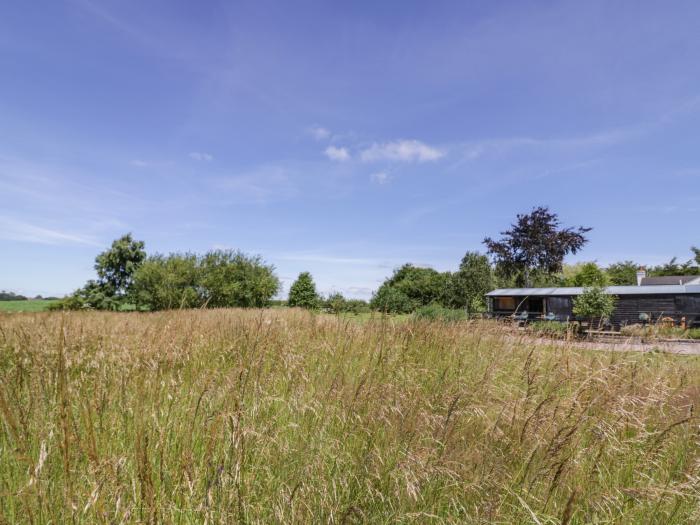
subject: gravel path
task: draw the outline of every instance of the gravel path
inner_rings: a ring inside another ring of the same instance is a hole
[[[569,341],[541,338],[527,338],[545,344],[571,347],[592,350],[614,351],[625,352],[631,351],[638,352],[661,352],[682,355],[700,355],[700,341],[680,342],[664,342],[644,343],[624,340],[616,341]]]

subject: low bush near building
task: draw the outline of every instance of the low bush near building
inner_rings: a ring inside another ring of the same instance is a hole
[[[450,322],[459,321],[469,318],[464,310],[451,309],[435,304],[428,305],[418,308],[414,313],[414,319],[435,320]]]
[[[555,321],[536,321],[528,325],[528,330],[536,335],[552,337],[563,338],[570,334],[578,333],[578,324]]]

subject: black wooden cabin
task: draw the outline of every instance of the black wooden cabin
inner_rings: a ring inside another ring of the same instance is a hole
[[[687,327],[700,327],[700,279],[693,279],[686,284],[646,286],[612,286],[606,288],[606,292],[617,297],[614,313],[609,321],[617,330],[622,326],[643,322],[655,322],[664,318],[672,318],[677,325],[684,321]],[[583,294],[584,288],[576,287],[561,287],[559,288],[536,288],[498,289],[487,294],[489,313],[495,317],[507,317],[514,316],[529,320],[543,319],[563,321],[576,320],[572,310],[574,297]]]

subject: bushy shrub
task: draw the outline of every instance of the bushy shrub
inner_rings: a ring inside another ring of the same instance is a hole
[[[370,304],[373,309],[393,313],[405,313],[413,311],[418,307],[434,303],[446,304],[448,297],[450,274],[446,272],[442,273],[430,268],[417,267],[411,264],[405,264],[396,270],[380,287],[375,294]]]
[[[197,256],[193,254],[171,254],[167,256],[159,255],[151,256],[139,267],[134,276],[131,293],[131,298],[136,305],[146,307],[153,310],[159,310],[200,307],[206,305],[206,297],[201,285],[200,272]]]
[[[370,305],[372,309],[387,313],[410,313],[415,309],[416,305],[405,293],[391,286],[382,285],[372,298]]]
[[[274,267],[266,264],[259,256],[249,256],[239,251],[227,250],[214,250],[205,254],[199,261],[199,270],[201,277],[199,283],[206,298],[206,304],[210,307],[261,307],[268,306],[270,300],[279,290],[280,283],[274,272]]]
[[[329,295],[323,302],[323,308],[330,312],[337,314],[340,313],[349,313],[356,314],[368,312],[370,311],[369,304],[365,301],[358,299],[347,299],[340,293],[336,292]]]
[[[109,284],[99,282],[90,279],[85,286],[77,290],[69,296],[48,306],[53,310],[80,310],[84,309],[107,310],[115,311],[119,310],[124,301],[123,297],[115,295]]]
[[[647,325],[646,326],[641,324],[636,323],[623,326],[620,329],[620,334],[633,337],[642,337],[651,334],[651,326]]]
[[[414,319],[437,320],[448,322],[464,320],[468,318],[467,313],[463,310],[446,308],[438,304],[433,304],[420,307],[414,312]]]
[[[349,313],[357,314],[366,313],[370,312],[371,310],[367,301],[359,299],[346,299],[345,304],[345,311]]]
[[[687,330],[687,337],[690,339],[700,339],[700,328],[695,328]]]
[[[606,293],[604,288],[599,286],[594,286],[586,289],[582,294],[574,298],[573,303],[573,313],[578,317],[592,320],[594,318],[602,319],[610,317],[614,311],[616,300],[615,296],[610,295]]]
[[[550,337],[564,337],[570,333],[575,333],[577,330],[578,324],[555,321],[536,321],[528,325],[528,330],[535,334]]]

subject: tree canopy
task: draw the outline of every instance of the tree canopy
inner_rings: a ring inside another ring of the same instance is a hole
[[[603,287],[607,286],[609,282],[608,276],[606,274],[595,262],[584,262],[574,266],[568,267],[574,271],[564,279],[564,286],[587,287],[594,286]]]
[[[310,272],[302,272],[291,286],[289,293],[288,302],[289,306],[311,309],[317,308],[320,302],[320,298],[316,290],[316,287]]]
[[[552,275],[561,272],[564,258],[567,254],[575,254],[588,242],[585,234],[592,229],[584,227],[572,228],[561,228],[557,214],[550,211],[548,207],[536,207],[528,214],[518,214],[515,223],[511,225],[511,229],[501,232],[502,238],[498,241],[487,236],[483,241],[496,264],[497,271],[503,276],[514,280],[516,285],[530,287],[533,281],[533,274],[538,273]]]
[[[113,241],[110,248],[101,253],[96,257],[94,267],[99,278],[98,283],[106,294],[120,296],[126,294],[131,283],[135,272],[146,257],[145,246],[144,242],[133,240],[131,232]]]
[[[573,312],[576,316],[589,319],[598,318],[602,319],[610,317],[614,311],[616,300],[614,296],[605,293],[604,287],[595,286],[586,289],[583,294],[576,297],[573,302]]]
[[[447,293],[447,306],[454,308],[463,308],[470,312],[480,312],[485,310],[485,294],[493,289],[493,272],[488,257],[477,252],[466,252],[462,259],[458,270],[450,275]]]
[[[639,265],[632,261],[628,260],[609,265],[605,271],[611,284],[619,286],[628,285],[637,285],[637,273]]]
[[[450,274],[439,272],[431,268],[419,267],[409,263],[400,267],[380,286],[371,302],[373,308],[385,311],[391,311],[401,313],[407,311],[413,311],[415,308],[433,303],[444,303]]]

